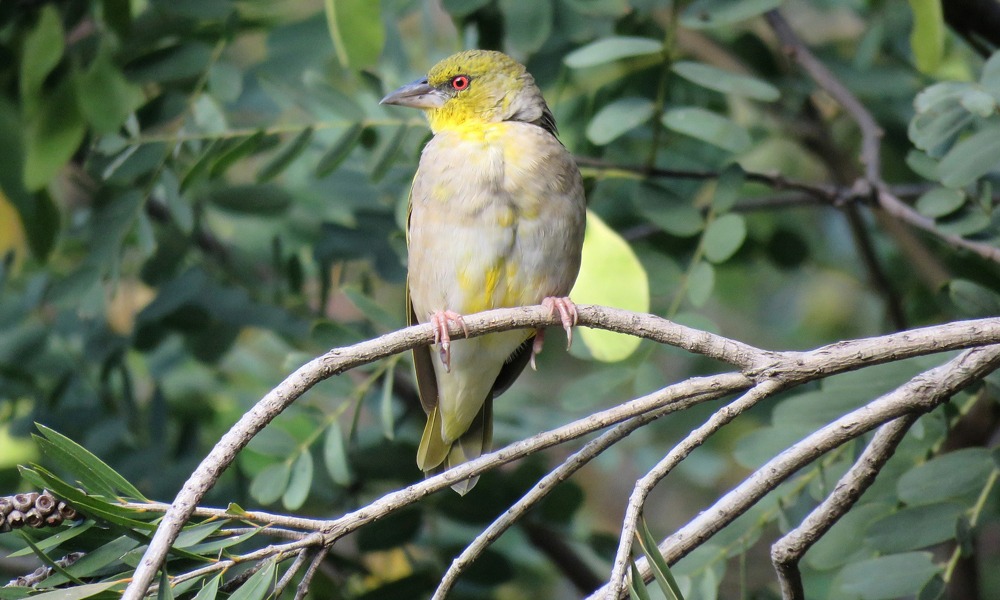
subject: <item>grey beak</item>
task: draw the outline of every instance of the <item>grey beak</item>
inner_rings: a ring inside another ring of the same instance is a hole
[[[426,77],[418,80],[405,85],[386,95],[379,103],[385,105],[394,105],[425,109],[441,108],[449,97],[437,89],[429,85]]]

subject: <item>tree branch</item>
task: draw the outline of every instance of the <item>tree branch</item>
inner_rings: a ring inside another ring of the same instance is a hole
[[[734,520],[794,473],[828,451],[881,425],[910,413],[930,411],[966,387],[981,379],[1000,366],[1000,346],[992,345],[967,351],[943,365],[922,373],[897,389],[827,425],[793,445],[758,469],[739,485],[660,544],[660,551],[667,563],[674,563]],[[608,600],[622,597],[610,594],[610,586],[606,585],[590,597]],[[652,576],[647,560],[643,559],[637,562],[643,579],[648,582]]]
[[[783,600],[806,600],[798,563],[806,552],[850,509],[873,482],[898,445],[919,415],[911,412],[880,427],[869,445],[851,468],[838,482],[833,492],[803,520],[799,526],[785,535],[772,546],[771,557],[778,576]]]
[[[580,325],[630,334],[680,348],[738,366],[743,374],[732,373],[689,380],[515,444],[388,495],[359,510],[323,524],[324,543],[329,543],[378,517],[445,487],[510,461],[615,424],[675,400],[724,389],[734,392],[751,386],[755,380],[774,379],[787,387],[849,370],[923,354],[1000,342],[1000,318],[957,322],[874,338],[840,342],[808,352],[776,352],[763,350],[729,338],[689,328],[655,316],[590,305],[578,306]],[[433,341],[430,324],[409,327],[350,347],[334,349],[302,366],[268,393],[225,434],[187,480],[163,518],[123,597],[127,600],[139,600],[150,586],[173,541],[200,501],[244,446],[286,407],[320,381],[347,370]],[[500,331],[557,325],[557,319],[543,306],[493,310],[464,317],[469,337]],[[451,335],[458,340],[466,333],[456,324]]]

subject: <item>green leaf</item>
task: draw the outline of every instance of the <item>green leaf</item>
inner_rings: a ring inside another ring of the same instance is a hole
[[[654,224],[672,235],[679,237],[691,237],[700,233],[704,227],[704,218],[699,210],[693,206],[689,200],[682,198],[665,188],[648,182],[643,182],[639,187],[637,196],[641,213]]]
[[[39,550],[45,551],[56,547],[74,538],[87,531],[97,523],[92,520],[88,520],[72,526],[51,536],[38,540],[34,547]],[[23,556],[31,555],[34,549],[29,547],[5,555],[8,559]]]
[[[355,123],[344,132],[341,136],[320,159],[315,169],[315,177],[322,178],[333,172],[347,157],[360,140],[364,127],[359,123]]]
[[[687,295],[689,300],[694,306],[699,308],[703,306],[711,296],[715,282],[715,271],[710,263],[703,261],[699,261],[691,270],[687,277]]]
[[[1000,53],[994,52],[984,65],[980,78],[981,85],[995,97],[1000,102]]]
[[[965,509],[962,505],[955,503],[939,503],[922,506],[905,507],[893,513],[871,522],[866,530],[865,544],[882,553],[888,554],[921,549],[955,538],[957,524]]]
[[[77,95],[82,113],[94,130],[100,133],[110,133],[118,130],[132,112],[140,106],[144,99],[140,88],[126,80],[122,72],[112,61],[110,51],[103,47],[87,70],[79,74],[76,79]]]
[[[124,589],[126,582],[122,581],[108,581],[104,582],[87,584],[66,589],[59,589],[31,596],[32,600],[82,600],[95,596],[118,586]]]
[[[956,188],[968,185],[1000,166],[1000,124],[992,124],[956,144],[943,158],[938,167],[941,174],[941,181],[945,186]]]
[[[264,167],[258,172],[257,179],[257,183],[264,183],[279,175],[308,147],[313,135],[314,129],[311,127],[307,127],[293,138],[285,147],[278,151]]]
[[[64,80],[56,89],[42,98],[37,110],[31,111],[31,116],[26,124],[26,155],[24,165],[24,185],[30,192],[44,188],[55,175],[77,151],[86,133],[86,125],[79,109],[71,80]]]
[[[897,493],[900,499],[910,505],[921,505],[937,503],[978,493],[994,465],[990,450],[983,448],[970,448],[953,451],[936,457],[909,470],[900,477],[897,483]]]
[[[267,595],[272,583],[275,579],[277,566],[276,561],[272,561],[252,575],[248,580],[229,596],[229,600],[263,600]]]
[[[300,453],[292,465],[290,478],[288,486],[282,498],[282,503],[285,508],[292,511],[299,509],[305,502],[308,496],[313,479],[314,467],[312,456],[308,448]]]
[[[923,73],[932,74],[939,68],[944,54],[944,45],[946,33],[940,0],[909,0],[910,7],[913,14],[914,26],[910,36],[910,44],[917,68]]]
[[[696,0],[685,8],[679,22],[685,27],[696,30],[729,26],[757,16],[777,7],[781,4],[781,0],[741,0],[737,3],[730,0]]]
[[[704,255],[707,260],[713,263],[717,264],[727,261],[741,247],[746,238],[747,232],[745,219],[741,214],[727,213],[709,223],[705,231],[703,239]]]
[[[505,18],[506,28],[506,42],[514,49],[525,54],[531,54],[539,50],[552,33],[553,17],[553,9],[552,0],[535,0],[528,2],[521,0],[499,0],[499,6]]]
[[[609,227],[593,211],[588,211],[581,268],[574,287],[570,294],[576,303],[604,305],[642,313],[649,311],[649,287],[647,275],[641,263],[628,243]],[[639,346],[640,338],[597,329],[581,328],[580,337],[594,359],[605,362],[616,362],[625,359]]]
[[[285,212],[292,202],[291,196],[284,188],[271,184],[244,184],[215,189],[208,193],[207,199],[212,203],[220,208],[234,212],[268,216],[279,215]]]
[[[60,16],[54,4],[42,5],[36,25],[24,38],[20,68],[20,79],[22,99],[26,100],[30,97],[37,95],[41,89],[46,78],[59,63],[64,51],[64,33]]]
[[[288,462],[282,461],[268,466],[255,476],[250,485],[249,492],[258,502],[265,505],[274,503],[286,492],[291,474],[291,468]]]
[[[242,139],[234,143],[217,157],[214,161],[209,171],[212,178],[220,177],[227,169],[241,159],[259,150],[267,141],[263,131],[258,131],[253,134]]]
[[[712,207],[717,215],[721,215],[730,211],[737,201],[745,179],[745,173],[738,163],[733,163],[725,168],[716,181],[715,189],[712,200]]]
[[[841,591],[849,594],[853,597],[858,596],[863,600],[886,600],[910,596],[917,593],[941,568],[935,565],[930,554],[925,552],[912,552],[879,557],[847,565],[838,576]]]
[[[65,570],[74,577],[82,578],[91,576],[112,565],[121,565],[122,556],[139,546],[140,542],[127,536],[121,536],[88,553]],[[66,577],[60,574],[56,574],[46,580],[46,586],[56,586],[67,582]]]
[[[968,317],[990,317],[1000,314],[1000,296],[994,291],[969,280],[956,279],[949,282],[948,287],[949,296],[954,304]]]
[[[370,174],[371,181],[376,183],[381,180],[392,164],[401,147],[408,128],[406,125],[402,125],[395,129],[394,136],[379,146],[372,160],[372,166]]]
[[[737,154],[748,149],[752,141],[750,135],[746,130],[729,119],[718,114],[698,107],[682,107],[668,110],[662,117],[663,125],[673,131],[687,135]]]
[[[145,502],[149,501],[130,482],[96,456],[65,436],[41,424],[35,424],[45,438],[48,448],[59,451],[66,461],[60,463],[71,472],[78,476],[85,476],[88,480],[98,482],[101,487],[107,486],[107,488],[120,492],[129,498]]]
[[[778,89],[768,83],[753,77],[737,74],[704,63],[681,61],[673,65],[672,70],[685,79],[703,87],[723,93],[750,98],[766,102],[773,102],[780,98],[780,93]]]
[[[840,519],[805,555],[805,562],[811,567],[818,570],[827,571],[857,560],[871,556],[871,550],[858,542],[866,535],[868,523],[888,513],[893,508],[887,504],[876,503],[866,504],[859,503]]]
[[[684,600],[683,595],[668,565],[660,552],[655,539],[649,529],[644,517],[640,517],[637,535],[640,546],[647,557],[651,569],[665,597],[674,600]]]
[[[349,486],[353,480],[347,456],[345,441],[339,423],[333,422],[328,429],[324,445],[324,460],[327,470],[334,482],[342,486]]]
[[[385,40],[385,31],[382,24],[381,8],[379,0],[324,0],[325,13],[330,36],[338,59],[342,67],[358,70],[373,66],[381,55]]]
[[[625,58],[655,54],[663,52],[663,45],[661,41],[649,38],[620,36],[613,36],[600,39],[570,53],[564,59],[564,63],[571,68],[579,68],[590,67],[604,64]]]
[[[984,118],[990,117],[997,110],[997,100],[993,95],[986,91],[980,89],[972,88],[963,93],[959,100],[960,104],[967,110],[977,116]]]
[[[628,97],[619,99],[603,107],[591,120],[586,129],[586,135],[591,142],[597,145],[605,145],[627,132],[643,124],[653,116],[654,110],[654,104],[648,99],[636,97]]]
[[[919,197],[916,202],[916,207],[919,212],[924,215],[933,218],[944,216],[952,213],[960,208],[965,202],[966,199],[964,191],[941,187],[936,187],[926,192]]]
[[[214,600],[218,594],[218,589],[222,580],[222,575],[221,573],[207,582],[198,593],[193,600]]]
[[[651,600],[651,598],[637,566],[634,560],[630,557],[630,575],[627,582],[631,600]]]

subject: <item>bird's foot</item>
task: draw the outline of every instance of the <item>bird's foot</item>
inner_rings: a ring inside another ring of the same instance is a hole
[[[449,332],[449,321],[456,323],[462,328],[464,334],[468,337],[468,332],[462,316],[454,311],[440,310],[433,313],[430,318],[429,322],[432,326],[434,334],[434,343],[438,345],[441,360],[447,372],[450,372],[450,350],[451,338]]]
[[[547,297],[542,300],[541,304],[549,310],[550,315],[554,316],[558,311],[561,321],[561,323],[567,335],[567,350],[570,349],[572,342],[572,327],[576,325],[578,320],[578,314],[576,306],[570,298],[566,297]],[[532,354],[530,360],[530,364],[533,370],[536,370],[535,356],[541,352],[543,347],[545,330],[542,328],[537,329],[534,341],[532,345]]]

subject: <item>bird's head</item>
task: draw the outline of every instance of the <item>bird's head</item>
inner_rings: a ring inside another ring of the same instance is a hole
[[[501,52],[482,50],[470,50],[450,56],[432,67],[427,76],[397,89],[383,98],[380,103],[424,109],[433,132],[485,123],[508,121],[521,121],[538,124],[555,134],[554,119],[532,77],[521,64]]]

